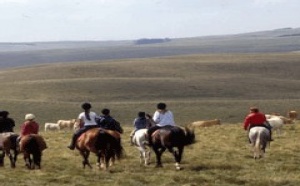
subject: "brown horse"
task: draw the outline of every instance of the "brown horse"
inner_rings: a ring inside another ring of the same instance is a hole
[[[92,168],[91,164],[89,162],[89,158],[90,152],[93,152],[97,157],[99,166],[105,170],[108,170],[109,165],[110,161],[114,161],[115,158],[119,159],[122,157],[123,153],[123,147],[121,146],[120,139],[120,135],[117,131],[107,130],[100,128],[94,128],[87,131],[81,135],[78,139],[76,143],[76,149],[78,149],[80,153],[83,158],[83,167],[84,169],[86,165]]]
[[[20,141],[20,152],[22,152],[23,153],[26,166],[29,169],[35,169],[35,167],[36,165],[39,170],[41,167],[41,163],[42,151],[46,149],[47,147],[46,143],[43,137],[37,134],[30,134],[22,137]]]
[[[152,148],[154,151],[156,155],[156,167],[162,167],[161,157],[163,153],[167,148],[171,154],[172,153],[175,159],[176,164],[175,165],[177,170],[181,170],[180,164],[182,157],[183,152],[186,145],[189,145],[195,142],[195,136],[194,131],[186,127],[185,130],[179,127],[175,126],[164,126],[154,131],[151,136],[152,144]]]
[[[15,168],[18,154],[16,143],[16,139],[17,139],[19,135],[12,132],[7,132],[5,133],[1,133],[0,136],[0,148],[1,152],[0,157],[0,167],[4,166],[4,157],[7,156],[8,156],[10,160],[10,164],[12,168]]]

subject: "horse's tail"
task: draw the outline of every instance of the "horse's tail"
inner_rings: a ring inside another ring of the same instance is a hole
[[[195,135],[194,130],[189,128],[190,127],[185,127],[185,145],[190,145],[194,143],[195,143]]]
[[[24,150],[25,151],[29,152],[28,153],[33,155],[33,158],[34,162],[40,162],[41,160],[41,153],[39,144],[36,137],[34,136],[30,136],[27,143],[26,145],[25,143]]]
[[[121,142],[117,142],[116,145],[115,151],[115,155],[117,159],[122,159],[124,156],[124,149],[122,145],[121,146]]]

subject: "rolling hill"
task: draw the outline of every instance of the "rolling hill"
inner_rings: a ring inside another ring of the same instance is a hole
[[[50,42],[15,43],[0,43],[0,69],[6,68],[39,64],[62,62],[89,61],[97,61],[117,59],[144,58],[160,57],[178,55],[203,54],[230,53],[258,53],[283,52],[300,51],[300,28],[284,28],[275,30],[229,35],[213,36],[186,38],[172,38],[167,42],[148,44],[138,44],[134,41],[72,41]]]

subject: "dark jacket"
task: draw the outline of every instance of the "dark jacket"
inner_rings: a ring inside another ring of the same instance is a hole
[[[97,121],[98,126],[104,129],[118,131],[119,133],[123,133],[123,130],[121,126],[120,127],[120,123],[110,116],[101,116],[96,118],[96,123]]]

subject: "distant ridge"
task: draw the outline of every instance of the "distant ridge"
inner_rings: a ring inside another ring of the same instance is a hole
[[[135,40],[113,41],[72,41],[50,42],[3,43],[0,43],[0,69],[6,68],[25,66],[39,64],[63,62],[90,61],[97,61],[115,59],[142,58],[160,57],[167,56],[193,54],[224,53],[254,53],[277,52],[285,52],[300,51],[300,28],[281,28],[279,29],[230,35],[208,36],[185,38],[171,38],[166,42],[154,42],[144,45],[137,45]],[[154,41],[150,39],[147,41]]]

